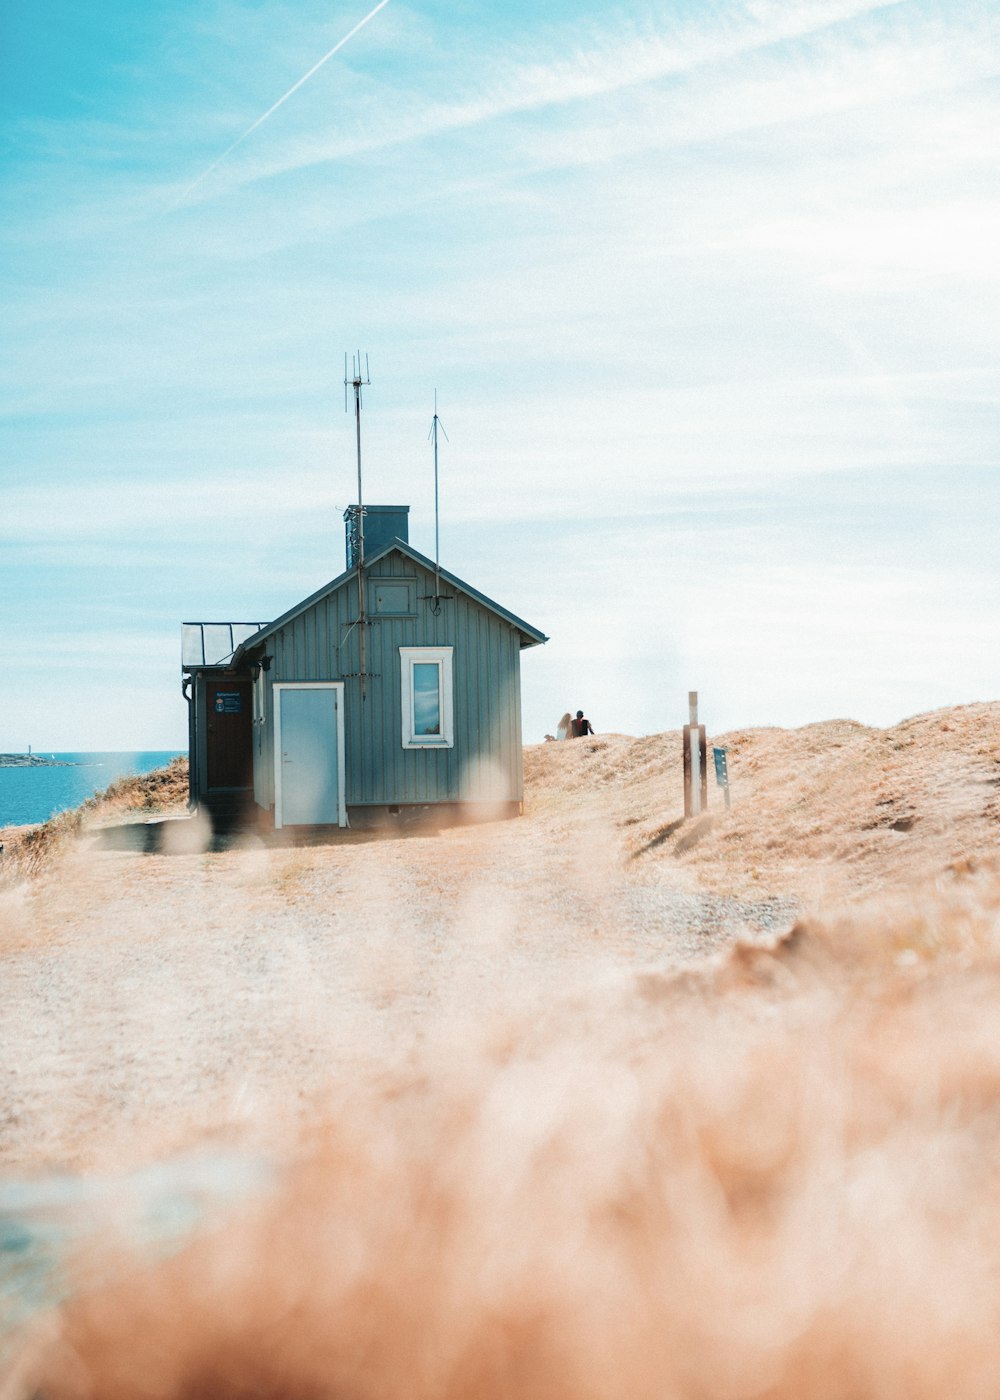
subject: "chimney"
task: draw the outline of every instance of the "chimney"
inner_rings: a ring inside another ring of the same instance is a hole
[[[408,543],[408,505],[369,505],[364,507],[364,552],[366,560],[370,558],[396,539]],[[346,566],[348,570],[356,567],[358,559],[357,520],[357,506],[351,506],[345,511],[344,518],[346,525]]]

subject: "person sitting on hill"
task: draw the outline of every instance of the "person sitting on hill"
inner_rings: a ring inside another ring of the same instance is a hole
[[[584,715],[583,710],[578,710],[575,717],[572,721],[572,731],[573,737],[583,737],[588,734],[594,734],[595,732],[589,720]]]

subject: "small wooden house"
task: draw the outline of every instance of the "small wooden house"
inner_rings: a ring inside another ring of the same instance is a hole
[[[548,640],[542,633],[408,545],[408,506],[368,506],[363,513],[363,540],[359,552],[357,508],[347,511],[347,570],[271,623],[182,624],[183,689],[189,705],[190,800],[222,818],[256,806],[276,827],[347,825],[434,808],[462,817],[519,813],[523,792],[520,681],[520,651]]]

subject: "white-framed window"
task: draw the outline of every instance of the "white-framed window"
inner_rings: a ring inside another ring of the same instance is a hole
[[[454,745],[452,647],[400,647],[401,680],[402,742],[404,748],[449,747]]]

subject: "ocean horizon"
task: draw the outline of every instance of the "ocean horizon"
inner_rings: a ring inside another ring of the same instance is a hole
[[[27,825],[43,822],[60,812],[74,808],[122,776],[142,774],[164,766],[174,757],[187,754],[185,750],[145,751],[94,751],[60,752],[32,749],[33,757],[49,759],[71,766],[48,766],[0,767],[0,827]]]

